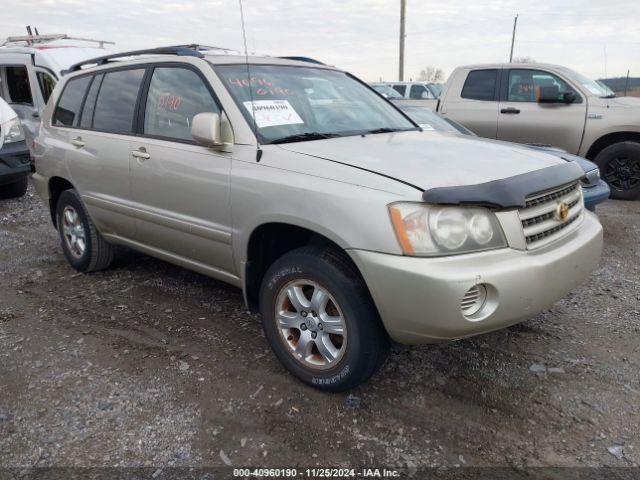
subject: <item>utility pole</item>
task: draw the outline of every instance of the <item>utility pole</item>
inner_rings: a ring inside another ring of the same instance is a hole
[[[511,46],[510,54],[509,63],[512,63],[513,59],[514,42],[515,42],[516,29],[518,17],[518,14],[515,15],[514,21]]]
[[[625,87],[624,94],[625,98],[627,95],[628,87],[630,71],[628,68],[628,70],[625,82]]]
[[[404,81],[404,65],[405,43],[405,20],[406,0],[401,0],[400,21],[400,32],[399,55],[399,81]]]

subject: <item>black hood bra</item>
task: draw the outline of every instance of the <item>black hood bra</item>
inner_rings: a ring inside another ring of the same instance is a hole
[[[538,170],[502,179],[474,185],[447,187],[438,187],[426,190],[423,194],[423,200],[428,203],[448,205],[478,205],[503,208],[524,208],[526,204],[526,198],[533,194],[543,192],[581,179],[585,174],[582,168],[575,162],[568,162]]]

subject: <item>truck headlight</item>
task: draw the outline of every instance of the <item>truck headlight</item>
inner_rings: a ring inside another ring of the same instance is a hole
[[[489,209],[478,207],[461,207],[439,206],[417,203],[396,203],[389,206],[392,223],[399,242],[406,255],[421,256],[433,256],[465,253],[506,247],[507,243],[504,234],[497,218]]]
[[[4,138],[4,143],[12,143],[25,140],[24,133],[22,127],[18,118],[16,117],[3,124],[1,127],[2,131],[2,135]]]

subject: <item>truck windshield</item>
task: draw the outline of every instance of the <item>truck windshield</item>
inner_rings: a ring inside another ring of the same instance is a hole
[[[579,73],[567,68],[563,68],[562,71],[571,79],[579,84],[591,94],[603,98],[610,98],[615,97],[615,94],[609,89],[605,86],[600,85],[599,83]]]
[[[232,65],[218,65],[214,68],[249,123],[253,126],[254,122],[261,143],[284,143],[352,135],[369,134],[414,130],[419,129],[400,112],[370,89],[343,72],[319,68],[265,65],[250,65],[248,73],[246,64]]]

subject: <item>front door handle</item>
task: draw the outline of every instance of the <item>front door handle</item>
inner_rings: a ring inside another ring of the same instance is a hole
[[[505,108],[500,110],[500,113],[505,114],[519,114],[520,112],[520,110],[516,108],[510,107],[509,108]]]
[[[81,137],[76,137],[75,139],[71,140],[71,144],[75,146],[76,147],[81,148],[85,146],[85,142],[83,141]]]
[[[138,160],[143,161],[148,159],[152,156],[151,155],[147,153],[145,147],[141,147],[137,150],[135,150],[131,152],[132,156],[138,159]]]

